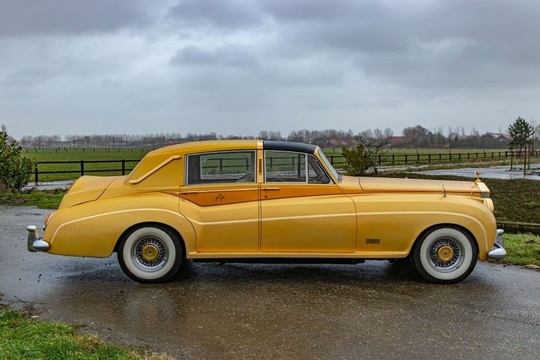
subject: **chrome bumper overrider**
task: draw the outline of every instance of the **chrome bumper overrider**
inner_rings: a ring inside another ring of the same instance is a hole
[[[41,251],[41,252],[46,251],[49,249],[49,244],[41,239],[42,238],[38,238],[38,231],[36,226],[32,225],[31,225],[27,227],[28,232],[27,245],[28,251],[32,252]]]
[[[489,258],[494,259],[502,259],[506,256],[507,252],[504,248],[502,236],[504,232],[505,231],[501,229],[497,229],[497,234],[495,242],[493,247],[487,254]]]

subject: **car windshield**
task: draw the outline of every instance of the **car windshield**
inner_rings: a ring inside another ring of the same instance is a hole
[[[339,181],[341,181],[342,177],[343,176],[337,173],[337,172],[332,165],[320,148],[317,149],[319,157],[322,159],[326,166],[332,173],[335,178]]]

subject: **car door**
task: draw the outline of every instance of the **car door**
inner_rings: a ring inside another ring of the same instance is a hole
[[[265,172],[264,182],[261,186],[261,251],[266,252],[272,252],[302,254],[317,253],[350,253],[355,251],[356,243],[356,214],[354,202],[342,192],[326,173],[316,157],[312,154],[288,151],[266,150],[264,154]]]
[[[196,232],[196,252],[254,252],[259,250],[259,187],[256,181],[256,150],[247,151],[228,151],[187,155],[185,186],[180,187],[180,212],[190,220]]]

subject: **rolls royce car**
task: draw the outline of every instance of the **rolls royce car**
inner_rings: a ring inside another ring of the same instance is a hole
[[[498,237],[489,188],[481,181],[443,181],[344,176],[335,170],[320,148],[310,144],[256,140],[218,140],[186,143],[165,147],[149,152],[127,176],[81,176],[64,196],[57,210],[46,217],[41,237],[36,226],[28,226],[28,250],[60,255],[105,258],[116,252],[121,269],[132,279],[142,283],[165,282],[180,272],[183,261],[256,262],[304,262],[355,263],[376,259],[409,259],[423,278],[432,283],[456,283],[466,278],[473,270],[478,260],[499,259],[506,255],[500,230]]]

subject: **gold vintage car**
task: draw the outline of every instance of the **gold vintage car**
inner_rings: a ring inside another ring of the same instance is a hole
[[[399,259],[410,258],[421,275],[432,283],[453,283],[461,281],[471,273],[477,261],[504,257],[506,253],[497,232],[489,190],[483,182],[416,180],[341,176],[333,167],[318,146],[298,143],[252,140],[195,142],[165,147],[148,153],[129,175],[112,177],[83,176],[76,181],[64,197],[58,209],[45,219],[43,236],[38,238],[36,226],[28,226],[28,250],[62,255],[106,258],[116,251],[121,268],[131,278],[140,282],[164,282],[176,274],[184,260],[232,262],[252,261],[359,262],[368,259]]]

